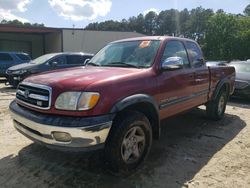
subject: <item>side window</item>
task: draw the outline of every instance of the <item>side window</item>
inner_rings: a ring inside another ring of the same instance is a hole
[[[26,60],[30,60],[30,57],[28,55],[22,54],[16,54],[16,56],[20,59],[24,61]]]
[[[65,64],[65,60],[64,56],[60,56],[56,57],[50,60],[49,63],[49,64],[55,62],[58,64],[56,65],[61,65]]]
[[[83,57],[80,55],[68,55],[66,56],[67,62],[67,64],[73,65],[82,64],[84,63]]]
[[[191,63],[196,67],[196,66],[200,66],[203,65],[203,57],[202,53],[200,49],[197,45],[196,43],[192,42],[186,42],[186,45],[190,59]]]
[[[5,53],[0,53],[0,61],[13,61],[13,59],[9,54]]]
[[[172,57],[178,57],[182,58],[183,62],[183,64],[185,67],[189,67],[189,63],[188,58],[184,45],[183,46],[182,42],[178,41],[170,41],[168,42],[167,42],[162,58],[162,62],[166,60],[167,58]]]

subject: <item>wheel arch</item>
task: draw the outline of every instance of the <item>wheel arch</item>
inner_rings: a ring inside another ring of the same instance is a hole
[[[230,89],[230,80],[226,78],[225,78],[223,79],[216,85],[215,90],[212,96],[212,100],[215,100],[219,94],[219,93],[221,90],[225,90],[227,93],[229,97]]]
[[[153,97],[150,96],[145,94],[138,94],[130,96],[129,96],[121,100],[114,105],[110,112],[112,113],[116,113],[116,117],[114,119],[124,112],[127,111],[137,111],[143,113],[149,120],[152,127],[153,134],[153,138],[156,139],[158,139],[160,135],[160,123],[158,106],[156,102]]]

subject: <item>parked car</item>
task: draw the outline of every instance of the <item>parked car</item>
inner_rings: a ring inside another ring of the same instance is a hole
[[[31,59],[29,55],[25,53],[19,52],[0,52],[0,77],[7,77],[6,71],[8,68],[13,66],[16,65],[29,62]]]
[[[90,150],[104,148],[105,163],[115,172],[126,174],[136,169],[144,160],[150,150],[152,139],[159,139],[162,120],[201,105],[205,104],[208,117],[215,120],[223,118],[227,102],[234,88],[235,71],[233,67],[206,67],[203,54],[198,44],[192,40],[182,38],[150,36],[123,40],[110,43],[96,54],[85,67],[59,70],[29,77],[19,84],[16,95],[16,99],[10,104],[10,109],[14,122],[15,128],[24,135],[33,140],[53,148],[65,150]]]
[[[206,64],[208,66],[227,66],[227,62],[225,61],[207,61]]]
[[[81,53],[72,53],[64,52],[62,53],[53,53],[44,55],[37,58],[33,60],[28,63],[18,65],[11,67],[6,71],[8,84],[13,85],[15,88],[18,84],[18,83],[30,75],[52,70],[65,68],[79,66],[83,66],[87,60],[91,59],[93,56],[93,54]]]
[[[234,67],[236,71],[235,89],[234,96],[236,96],[250,99],[250,61],[238,61],[234,62],[231,62],[229,65]]]

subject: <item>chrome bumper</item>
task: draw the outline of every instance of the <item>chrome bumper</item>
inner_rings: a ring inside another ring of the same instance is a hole
[[[105,142],[110,130],[112,123],[112,121],[100,124],[84,127],[64,127],[52,126],[35,122],[19,115],[15,112],[11,111],[11,113],[15,127],[18,131],[32,140],[45,144],[48,146],[59,146],[59,149],[66,150],[71,148],[76,150],[93,146],[101,145]],[[57,141],[52,134],[54,132],[61,132],[70,134],[72,140],[65,142]]]

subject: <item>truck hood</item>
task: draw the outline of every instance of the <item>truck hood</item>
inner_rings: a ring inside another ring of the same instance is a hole
[[[55,87],[67,90],[75,90],[75,91],[84,89],[89,85],[93,83],[98,82],[105,80],[112,80],[112,82],[118,79],[129,76],[137,74],[143,71],[145,71],[145,69],[126,68],[108,67],[101,67],[88,66],[84,67],[81,67],[64,69],[60,70],[52,71],[32,76],[24,80],[25,82],[29,82],[39,84],[51,86],[52,88]]]

